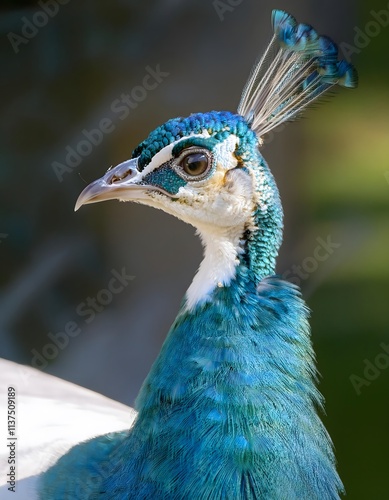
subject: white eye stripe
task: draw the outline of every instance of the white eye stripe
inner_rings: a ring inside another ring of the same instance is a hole
[[[163,164],[173,159],[172,151],[175,146],[181,142],[186,140],[190,137],[197,138],[210,138],[211,136],[207,130],[203,130],[202,134],[191,134],[187,136],[181,138],[171,143],[163,148],[157,153],[153,157],[148,165],[142,170],[142,174],[146,175]]]
[[[213,157],[211,169],[215,165],[221,166],[224,170],[228,170],[237,166],[238,161],[233,153],[236,147],[239,143],[239,138],[235,134],[231,134],[223,141],[215,145],[213,152],[213,154],[209,152]],[[178,144],[188,139],[188,137],[195,138],[210,138],[211,136],[207,130],[205,130],[200,134],[192,134],[179,139],[166,146],[157,153],[146,167],[142,170],[141,174],[142,178],[151,172],[159,168],[164,164],[171,162],[174,158],[172,152],[173,148]],[[196,179],[196,178],[187,174],[182,175],[182,169],[176,170],[179,175],[188,181],[197,182],[201,183],[207,176]],[[197,150],[206,151],[206,148],[202,148],[194,146],[192,147]],[[184,150],[178,158],[180,158],[185,155]],[[171,166],[175,168],[176,161],[174,161]]]

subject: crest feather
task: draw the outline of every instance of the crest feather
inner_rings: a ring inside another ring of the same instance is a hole
[[[270,43],[264,54],[254,66],[243,91],[237,112],[247,119],[258,137],[262,136],[284,122],[297,118],[303,110],[325,92],[335,85],[352,88],[357,86],[358,77],[355,68],[345,60],[338,60],[338,47],[329,37],[319,35],[309,24],[298,24],[295,18],[286,12],[276,9],[272,13],[272,24],[274,33]]]

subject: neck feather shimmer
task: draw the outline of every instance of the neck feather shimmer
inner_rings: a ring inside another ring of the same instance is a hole
[[[264,499],[287,498],[291,500],[326,500],[339,498],[342,486],[336,472],[330,440],[314,408],[322,403],[314,383],[315,369],[307,319],[308,312],[296,287],[275,277],[264,278],[257,286],[252,280],[250,270],[242,263],[229,287],[216,288],[210,301],[190,312],[184,309],[175,322],[151,371],[144,383],[137,400],[138,418],[128,437],[111,457],[117,468],[114,475],[104,482],[104,491],[114,496],[125,476],[127,491],[134,491],[134,498],[205,498]]]

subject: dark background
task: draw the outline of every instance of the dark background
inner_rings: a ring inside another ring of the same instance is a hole
[[[93,1],[58,3],[58,12],[26,42],[12,46],[9,33],[21,36],[26,19],[31,21],[42,8],[42,3],[2,1],[0,8],[1,91],[0,154],[0,257],[1,261],[0,306],[0,356],[33,365],[35,353],[51,353],[52,360],[43,359],[45,370],[131,405],[151,365],[201,259],[201,247],[191,227],[150,208],[114,202],[88,206],[74,214],[75,199],[87,183],[102,175],[108,167],[127,159],[136,145],[155,127],[171,117],[209,110],[235,110],[250,68],[271,37],[270,17],[272,8],[283,8],[339,42],[358,68],[361,83],[358,90],[343,91],[316,110],[309,110],[306,118],[269,137],[263,152],[279,183],[285,211],[285,236],[277,270],[299,280],[312,313],[311,323],[328,415],[323,419],[334,441],[341,475],[350,499],[389,499],[388,457],[389,453],[388,357],[380,344],[389,345],[388,234],[389,183],[389,96],[388,77],[389,3],[382,1],[229,1],[235,5],[221,15],[212,0]],[[103,118],[111,118],[115,128],[71,171],[58,178],[52,167],[54,161],[64,163],[67,145],[75,149],[83,138],[82,129],[95,129]],[[110,110],[111,102],[141,83],[148,67],[158,66],[169,75],[123,120]],[[88,323],[75,310],[88,297],[103,297],[113,271],[123,269],[135,278]],[[64,331],[70,321],[75,321],[82,331],[55,354],[50,337]],[[320,241],[329,238],[339,245],[320,262],[312,258]],[[292,266],[303,266],[305,276],[298,278]],[[371,11],[384,11],[380,26]]]

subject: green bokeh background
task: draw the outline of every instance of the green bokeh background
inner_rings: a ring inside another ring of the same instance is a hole
[[[243,0],[220,19],[212,1],[88,1],[80,3],[70,0],[16,55],[7,36],[11,31],[20,34],[24,16],[30,19],[40,7],[36,2],[2,2],[0,9],[1,102],[0,141],[0,254],[1,258],[0,309],[0,356],[31,365],[33,348],[42,353],[49,332],[61,332],[68,321],[78,321],[83,331],[44,370],[131,404],[176,313],[180,301],[201,259],[201,248],[192,228],[152,209],[109,202],[72,213],[75,200],[85,184],[101,175],[109,165],[125,160],[150,130],[170,117],[214,109],[235,109],[250,66],[270,38],[270,11],[281,7],[342,43],[348,43],[361,80],[356,91],[340,91],[299,122],[286,127],[267,141],[263,152],[277,178],[285,208],[285,237],[279,261],[280,274],[299,266],[306,266],[320,239],[329,238],[339,246],[299,282],[312,312],[311,325],[326,406],[325,423],[334,441],[341,475],[350,500],[389,499],[389,415],[388,392],[389,368],[383,368],[357,392],[349,377],[365,377],[366,360],[372,364],[383,351],[380,343],[389,344],[389,86],[387,56],[389,45],[389,4],[385,2],[339,1],[273,1]],[[115,131],[104,138],[71,174],[65,174],[61,183],[53,172],[52,161],[63,161],[66,145],[75,146],[82,137],[81,130],[95,128],[100,120],[109,115],[110,102],[142,81],[147,64],[171,73],[124,121],[114,120]],[[90,325],[85,325],[75,311],[78,304],[107,286],[112,270],[124,267],[135,277],[125,291],[113,299]],[[388,26],[377,25],[372,10],[388,16]],[[366,35],[361,48],[361,32]]]

